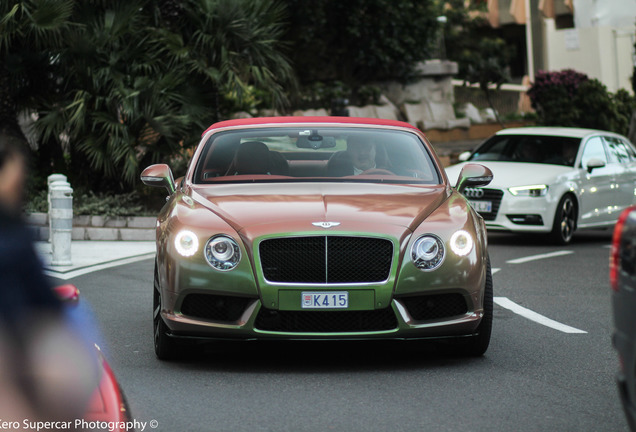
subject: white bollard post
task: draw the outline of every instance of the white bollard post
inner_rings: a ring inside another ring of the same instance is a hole
[[[52,250],[52,258],[51,265],[58,266],[71,265],[71,246],[72,234],[73,212],[72,203],[73,199],[72,195],[73,191],[68,182],[64,181],[55,181],[50,184],[49,204],[50,235]]]
[[[50,244],[52,239],[51,232],[52,232],[51,223],[50,213],[51,209],[51,184],[59,181],[63,182],[67,182],[67,177],[62,174],[52,174],[47,177],[47,199],[49,215],[48,222],[49,230],[48,241]]]

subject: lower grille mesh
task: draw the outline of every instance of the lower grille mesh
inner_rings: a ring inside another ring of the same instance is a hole
[[[314,332],[318,333],[341,332],[358,332],[391,330],[397,327],[397,320],[392,308],[364,311],[278,311],[262,308],[256,319],[255,325],[259,330],[299,333],[305,333]]]
[[[449,294],[431,295],[408,297],[401,298],[401,300],[406,307],[409,313],[413,319],[420,321],[445,318],[466,314],[468,310],[464,296],[458,293]]]
[[[192,317],[218,321],[226,321],[233,322],[238,320],[242,315],[251,299],[242,297],[227,296],[203,294],[190,294],[185,297],[181,307],[181,313]]]

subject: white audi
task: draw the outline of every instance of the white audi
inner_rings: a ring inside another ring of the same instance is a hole
[[[475,151],[460,154],[460,163],[446,168],[447,175],[452,180],[456,179],[465,163],[477,161],[493,171],[494,179],[487,187],[466,189],[464,193],[469,199],[475,210],[481,214],[489,230],[547,233],[556,244],[566,244],[571,241],[574,231],[578,229],[610,227],[615,223],[622,210],[636,203],[636,150],[626,137],[610,132],[589,129],[554,127],[525,127],[501,130],[481,144]]]

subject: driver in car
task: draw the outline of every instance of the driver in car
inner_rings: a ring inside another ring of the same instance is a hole
[[[387,156],[383,146],[368,137],[352,136],[347,140],[347,150],[335,153],[330,159],[328,165],[328,171],[330,176],[342,176],[359,175],[369,170],[376,169],[385,170],[390,169]]]
[[[367,170],[376,168],[376,144],[371,141],[365,141],[353,139],[348,143],[347,150],[350,156],[353,166],[353,174],[358,175]]]

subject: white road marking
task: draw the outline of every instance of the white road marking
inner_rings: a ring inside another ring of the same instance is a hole
[[[48,269],[43,270],[45,274],[52,277],[64,280],[68,280],[82,275],[101,270],[114,267],[132,263],[152,258],[156,255],[154,252],[132,257],[115,260],[101,264],[93,265],[66,272],[59,272]]]
[[[519,264],[542,259],[547,259],[571,254],[575,252],[568,250],[564,250],[562,251],[558,251],[550,253],[536,255],[524,257],[507,261],[505,263],[514,264]]]
[[[510,300],[506,297],[494,297],[494,302],[498,305],[515,313],[540,324],[557,330],[565,333],[578,334],[586,334],[587,332],[564,324],[560,323],[519,305]]]

